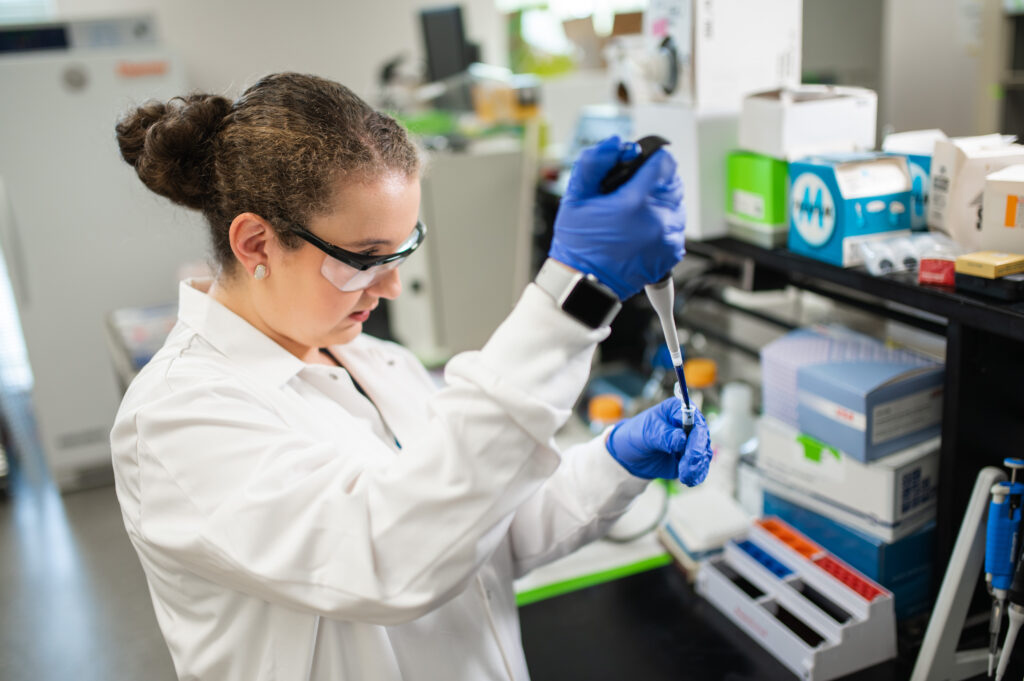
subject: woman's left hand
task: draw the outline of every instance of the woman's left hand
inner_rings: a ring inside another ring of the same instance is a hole
[[[691,487],[700,484],[706,478],[712,455],[710,438],[706,421],[702,413],[696,409],[693,428],[687,436],[681,425],[681,406],[678,398],[672,397],[615,426],[607,438],[606,447],[610,454],[633,475],[644,478],[678,478],[680,482]]]

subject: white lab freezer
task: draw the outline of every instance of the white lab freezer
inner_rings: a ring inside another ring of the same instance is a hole
[[[187,92],[180,63],[154,46],[43,50],[0,54],[0,189],[0,235],[35,381],[33,399],[41,440],[52,475],[62,489],[72,488],[110,467],[109,434],[121,396],[104,335],[105,317],[114,309],[176,301],[176,272],[184,263],[204,259],[207,241],[200,216],[176,207],[147,190],[119,155],[113,127],[121,112],[150,98],[164,99]]]

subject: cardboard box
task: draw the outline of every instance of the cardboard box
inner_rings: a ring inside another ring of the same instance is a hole
[[[716,109],[738,112],[743,98],[748,93],[777,87],[794,86],[801,82],[802,0],[650,0],[644,12],[644,30],[653,64],[650,91],[651,97],[706,109]]]
[[[981,251],[958,256],[955,262],[955,272],[989,279],[994,279],[1024,272],[1024,255],[993,251]]]
[[[938,478],[938,458],[940,439],[935,438],[869,463],[864,463],[770,416],[764,416],[759,423],[758,467],[763,474],[794,489],[818,496],[865,518],[873,523],[894,528],[899,523],[935,507]]]
[[[937,129],[923,130],[888,134],[882,144],[882,150],[889,153],[906,157],[912,178],[911,199],[911,230],[925,230],[927,226],[927,209],[932,157],[936,142],[949,139],[942,131]]]
[[[784,161],[748,151],[733,151],[727,157],[726,219],[729,226],[729,233],[737,238],[768,248],[772,248],[785,245],[788,236],[787,189],[788,164]]]
[[[739,144],[742,149],[781,159],[791,160],[812,155],[866,151],[875,148],[877,96],[873,91],[864,88],[815,85],[803,85],[790,89],[777,89],[749,95],[743,100],[739,126]]]
[[[806,365],[798,373],[798,424],[801,430],[840,449],[860,461],[872,461],[940,435],[941,430],[942,401],[944,372],[939,364],[924,365],[892,358],[887,361],[879,358],[875,360]]]
[[[839,326],[817,326],[793,331],[765,346],[761,353],[764,413],[796,428],[862,462],[872,461],[940,435],[944,368],[935,361],[912,352],[888,348],[878,340]]]
[[[1024,253],[1024,165],[1013,165],[990,174],[986,178],[984,189],[981,231],[979,235],[979,244],[982,249],[1015,253]]]
[[[863,261],[857,244],[865,240],[909,234],[911,176],[905,159],[881,154],[853,154],[849,155],[811,157],[790,163],[789,218],[788,248],[792,251],[842,267],[861,265]]]
[[[667,103],[650,103],[635,106],[633,113],[633,127],[636,138],[656,134],[669,140],[670,144],[666,149],[675,156],[684,188],[687,238],[700,240],[726,236],[727,230],[723,197],[726,191],[726,159],[728,152],[736,147],[737,114],[701,111],[689,106]]]
[[[764,514],[778,517],[868,577],[875,580],[893,593],[895,614],[901,619],[925,612],[930,606],[930,583],[936,522],[930,520],[910,533],[891,542],[887,542],[853,528],[804,506],[798,502],[770,492],[765,492]]]
[[[750,519],[737,501],[719,488],[702,485],[697,487],[673,493],[669,499],[664,521],[658,528],[659,538],[683,569],[691,581],[695,577],[700,561],[720,552],[728,540],[745,535],[750,526]]]
[[[969,251],[982,249],[980,234],[982,228],[981,213],[986,175],[1012,165],[1024,163],[1024,146],[1013,144],[1014,136],[988,135],[979,137],[959,138],[936,142],[932,163],[927,221],[930,228],[947,234]]]

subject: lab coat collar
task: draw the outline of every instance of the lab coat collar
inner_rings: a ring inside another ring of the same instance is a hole
[[[213,280],[207,279],[188,279],[180,282],[178,319],[191,328],[226,357],[257,378],[278,387],[287,382],[306,366],[304,362],[287,351],[248,322],[206,294]]]

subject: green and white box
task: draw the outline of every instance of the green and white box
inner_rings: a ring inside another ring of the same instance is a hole
[[[726,218],[731,236],[768,248],[786,245],[788,232],[787,193],[787,162],[752,152],[738,150],[730,153],[727,160]]]
[[[869,463],[864,463],[770,416],[764,416],[759,421],[758,467],[765,479],[783,486],[787,499],[798,493],[804,504],[809,504],[824,515],[890,541],[913,531],[934,518],[936,510],[940,438],[936,437]]]

